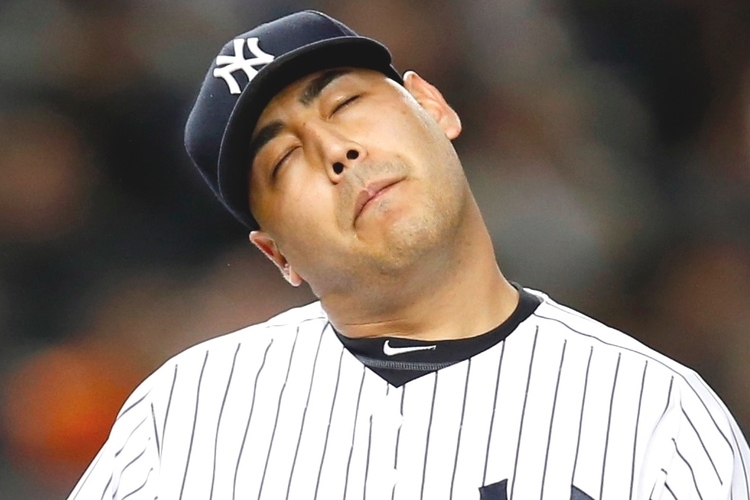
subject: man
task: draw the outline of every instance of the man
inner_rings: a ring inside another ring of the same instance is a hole
[[[696,374],[622,334],[558,304],[544,294],[508,283],[497,267],[492,244],[451,142],[462,131],[459,118],[435,88],[411,71],[401,76],[392,66],[388,49],[322,14],[308,10],[262,25],[227,43],[208,72],[186,127],[186,144],[191,157],[221,201],[250,231],[250,239],[278,268],[291,285],[309,284],[320,302],[286,312],[264,323],[202,343],[173,358],[146,380],[124,404],[109,438],[70,498],[415,499],[587,499],[748,498],[748,445],[724,405]]]

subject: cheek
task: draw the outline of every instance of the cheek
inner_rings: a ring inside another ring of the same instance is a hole
[[[397,107],[382,115],[382,119],[370,132],[369,136],[375,138],[376,144],[390,144],[389,149],[400,152],[414,154],[420,151],[430,150],[437,137],[435,136],[437,127],[433,120],[421,110],[413,110],[403,107]]]
[[[314,209],[307,210],[303,208],[294,212],[294,217],[282,228],[278,242],[280,249],[292,266],[302,277],[306,281],[310,282],[323,269],[330,269],[337,261],[336,257],[343,247],[343,243],[331,222],[325,222],[322,215],[317,213]],[[327,220],[331,220],[329,215]]]
[[[294,184],[294,188],[285,189],[283,195],[278,196],[271,206],[273,212],[271,216],[278,231],[288,236],[289,240],[303,240],[319,233],[325,234],[331,232],[335,225],[335,208],[330,190],[324,190],[316,187],[316,182],[308,180],[297,180]]]
[[[273,187],[256,188],[251,194],[252,203],[251,208],[253,213],[264,228],[274,232],[287,232],[295,229],[300,221],[305,218],[308,212],[307,208],[311,205],[310,200],[313,196],[310,179],[300,177],[299,172],[295,172],[292,176],[290,172],[286,172]]]

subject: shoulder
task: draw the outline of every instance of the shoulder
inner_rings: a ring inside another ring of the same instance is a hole
[[[692,419],[691,425],[707,428],[720,433],[723,440],[729,441],[728,436],[740,434],[734,419],[723,402],[697,372],[642,343],[630,335],[608,326],[569,307],[559,304],[542,292],[527,290],[541,299],[541,303],[529,319],[536,327],[541,340],[552,341],[560,339],[573,349],[590,354],[590,358],[613,371],[619,369],[621,377],[628,377],[641,387],[640,391],[648,393],[648,386],[660,386],[667,403],[681,418]]]
[[[540,298],[541,303],[529,319],[538,329],[539,334],[547,338],[559,337],[574,345],[590,349],[612,353],[631,359],[639,359],[661,367],[671,373],[679,374],[683,377],[689,377],[695,374],[693,370],[660,353],[641,342],[632,336],[615,328],[609,326],[570,307],[560,304],[541,291],[525,289]]]
[[[578,311],[558,303],[542,292],[528,290],[541,299],[541,303],[529,320],[536,329],[541,341],[566,343],[568,349],[579,354],[581,358],[594,359],[590,362],[594,367],[597,363],[612,370],[619,370],[619,375],[631,378],[642,378],[644,384],[657,384],[663,387],[669,398],[679,397],[683,401],[690,400],[701,406],[715,417],[728,414],[724,404],[698,373],[692,369],[649,347],[628,334],[606,325]]]
[[[322,333],[328,323],[328,318],[318,301],[307,305],[287,310],[262,323],[254,324],[236,331],[212,338],[187,348],[166,361],[143,381],[133,392],[123,405],[117,418],[146,400],[157,401],[170,400],[178,388],[197,384],[202,379],[209,379],[221,374],[235,364],[241,364],[248,368],[263,363],[271,345],[275,346],[273,356],[283,356],[285,351],[291,350],[298,335],[306,335],[312,332]]]
[[[650,348],[629,335],[589,317],[569,307],[559,304],[542,292],[526,289],[541,299],[540,304],[527,321],[531,327],[526,329],[527,334],[535,331],[539,342],[560,346],[564,344],[581,365],[586,365],[586,379],[590,390],[599,386],[610,388],[612,401],[616,404],[615,396],[638,407],[638,428],[649,428],[647,453],[649,461],[661,461],[656,471],[669,472],[670,480],[664,476],[661,480],[671,484],[686,478],[672,470],[688,463],[690,467],[700,467],[712,472],[711,481],[727,484],[733,480],[739,491],[745,492],[750,454],[745,438],[730,411],[708,384],[692,369]],[[621,407],[619,412],[628,411]]]
[[[169,360],[162,366],[161,370],[178,363],[182,365],[191,366],[200,365],[207,352],[210,356],[231,356],[239,344],[245,345],[252,350],[263,346],[272,341],[278,341],[282,342],[293,337],[301,331],[321,329],[328,323],[328,318],[318,301],[307,305],[287,310],[273,317],[262,323],[254,324],[239,330],[206,340],[186,349]]]

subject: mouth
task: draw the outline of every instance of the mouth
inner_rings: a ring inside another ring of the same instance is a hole
[[[394,185],[404,179],[402,178],[389,178],[371,182],[367,184],[365,188],[360,191],[356,197],[354,209],[354,220],[355,224],[359,217],[369,204],[379,198]]]

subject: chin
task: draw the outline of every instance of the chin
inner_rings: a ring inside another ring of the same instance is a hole
[[[421,261],[429,255],[439,250],[445,244],[440,225],[431,221],[420,218],[402,219],[397,222],[387,226],[384,230],[378,252],[378,266],[381,272],[391,272],[407,268]]]

